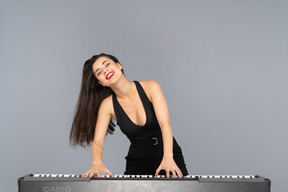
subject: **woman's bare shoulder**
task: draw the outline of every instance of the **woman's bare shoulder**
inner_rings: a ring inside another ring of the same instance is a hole
[[[160,86],[157,81],[153,80],[143,80],[145,81],[140,81],[138,82],[142,85],[143,89],[144,87],[149,89],[153,88],[152,89],[155,87],[159,87],[157,86],[161,87]]]
[[[157,81],[153,80],[147,80],[143,81],[139,81],[139,82],[143,88],[150,101],[152,100],[153,94],[154,96],[156,92],[156,94],[160,92],[161,92],[161,90],[160,86]]]
[[[112,99],[113,95],[111,95],[107,97],[101,102],[100,107],[100,109],[105,111],[109,113],[109,114],[113,114],[113,103]]]

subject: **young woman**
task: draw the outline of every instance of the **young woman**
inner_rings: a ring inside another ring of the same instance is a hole
[[[124,75],[123,68],[118,59],[111,55],[102,53],[94,56],[85,62],[83,69],[82,82],[81,89],[70,134],[70,141],[72,145],[88,146],[92,144],[93,165],[91,169],[84,173],[83,177],[99,176],[103,173],[113,176],[111,172],[106,168],[102,161],[102,157],[105,137],[107,133],[113,133],[115,125],[112,120],[116,120],[122,132],[128,137],[131,142],[128,154],[126,157],[126,169],[124,174],[131,175],[163,175],[177,177],[181,177],[188,174],[181,149],[172,135],[172,130],[169,118],[167,103],[158,83],[152,80],[146,81],[128,81]]]

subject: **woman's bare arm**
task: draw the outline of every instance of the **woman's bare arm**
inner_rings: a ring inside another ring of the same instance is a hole
[[[109,175],[113,176],[111,172],[105,167],[102,161],[102,157],[103,155],[105,138],[110,119],[112,115],[111,110],[113,106],[112,101],[112,96],[110,96],[103,100],[99,108],[99,110],[96,124],[95,129],[94,139],[92,145],[92,149],[93,165],[91,169],[86,172],[81,176],[86,177],[91,177],[95,175],[98,177],[103,173],[107,173]]]
[[[162,132],[163,143],[163,147],[164,153],[162,161],[159,167],[156,171],[156,176],[162,170],[166,170],[166,176],[169,177],[171,172],[174,177],[176,177],[176,173],[179,177],[183,176],[181,171],[176,164],[173,158],[173,138],[168,109],[167,103],[163,93],[159,84],[155,81],[145,81],[144,83],[146,88],[148,92],[148,96],[152,103],[155,111],[156,116]]]

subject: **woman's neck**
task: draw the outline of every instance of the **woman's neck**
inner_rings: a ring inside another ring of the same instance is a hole
[[[130,98],[132,97],[135,90],[135,86],[134,82],[129,81],[124,77],[125,78],[121,78],[114,86],[111,86],[112,91],[113,90],[119,100],[120,99],[125,100]]]

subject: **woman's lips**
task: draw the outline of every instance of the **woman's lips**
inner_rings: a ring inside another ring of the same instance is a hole
[[[114,72],[109,72],[106,76],[107,81],[108,80],[111,79],[111,78],[114,74]]]

